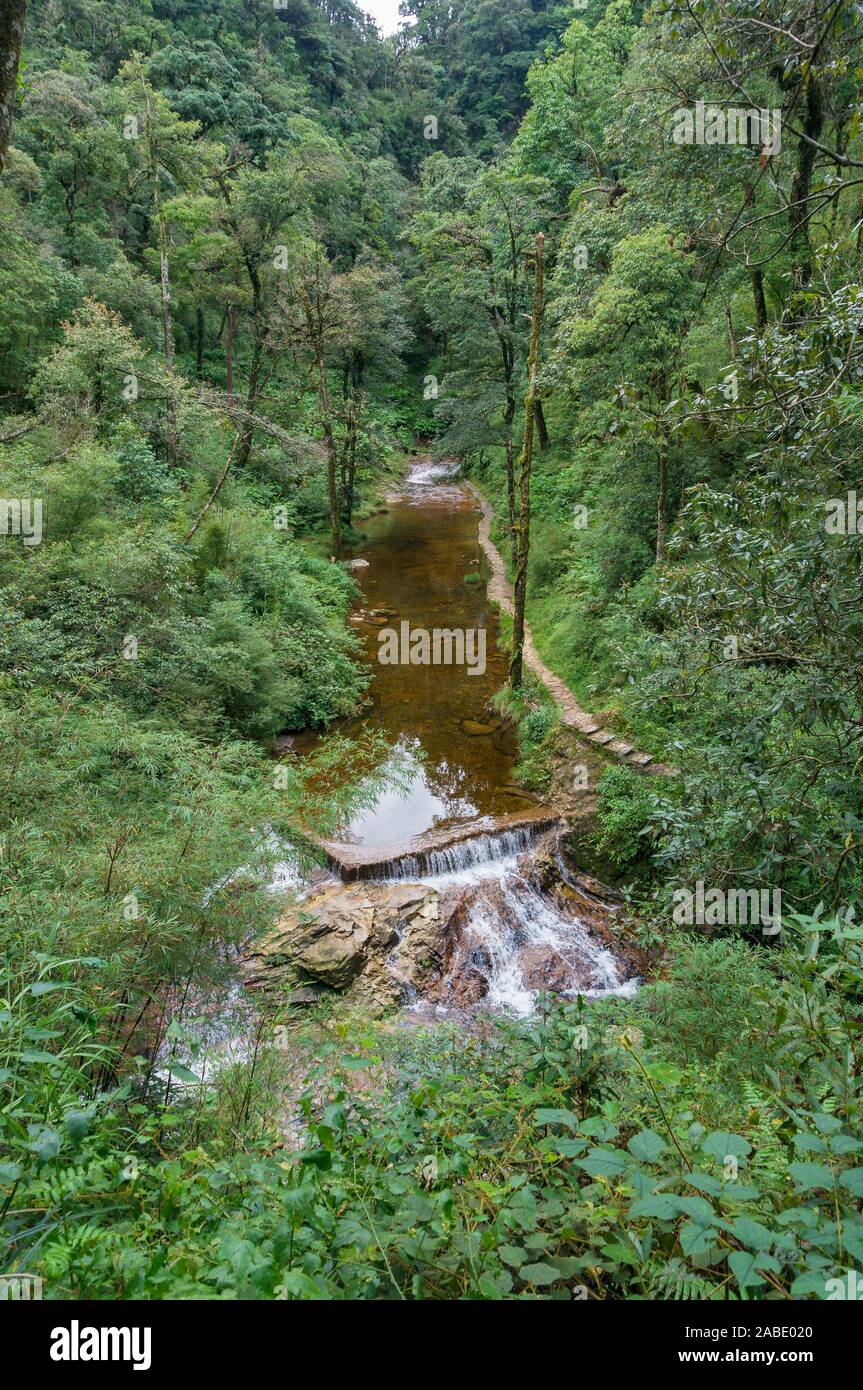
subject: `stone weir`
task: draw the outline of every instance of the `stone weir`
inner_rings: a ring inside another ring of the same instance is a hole
[[[523,853],[541,834],[561,824],[560,814],[547,807],[538,807],[531,812],[517,812],[497,817],[487,817],[463,826],[428,831],[402,844],[387,846],[384,858],[380,847],[332,841],[319,842],[326,855],[328,866],[345,882],[374,879],[411,881],[437,875],[464,871],[488,862]]]

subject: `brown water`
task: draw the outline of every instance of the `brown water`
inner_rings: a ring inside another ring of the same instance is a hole
[[[506,681],[509,664],[497,645],[498,617],[485,592],[476,504],[443,464],[436,467],[425,460],[412,465],[401,485],[386,499],[387,511],[363,523],[368,539],[352,555],[368,562],[354,571],[363,596],[352,620],[364,641],[365,655],[373,672],[369,705],[358,717],[339,726],[343,735],[354,736],[366,728],[383,731],[410,786],[385,790],[373,809],[360,815],[340,838],[371,847],[401,843],[426,832],[472,824],[479,819],[534,809],[536,801],[513,783],[516,739],[494,710],[491,697]],[[414,629],[456,629],[485,631],[485,669],[472,674],[468,665],[380,664],[381,630],[398,630],[404,620]],[[300,754],[313,746],[314,735],[301,735],[293,743]]]

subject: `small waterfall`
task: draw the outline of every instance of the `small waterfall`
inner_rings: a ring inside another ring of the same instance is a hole
[[[352,862],[349,856],[341,858],[333,854],[328,855],[328,864],[345,882],[360,879],[380,879],[394,881],[417,881],[449,875],[467,875],[466,882],[470,881],[475,870],[524,853],[535,841],[540,834],[557,824],[557,817],[548,817],[505,829],[477,834],[466,834],[448,844],[434,845],[378,861]]]
[[[567,997],[597,997],[612,993],[631,996],[638,982],[627,978],[613,955],[576,912],[559,905],[529,878],[529,863],[510,856],[490,866],[488,871],[468,880],[458,873],[423,879],[442,891],[454,884],[470,882],[472,886],[466,891],[460,935],[441,986],[432,997],[438,1008],[463,1008],[467,1002],[525,1017],[535,1010],[538,993],[545,990]]]

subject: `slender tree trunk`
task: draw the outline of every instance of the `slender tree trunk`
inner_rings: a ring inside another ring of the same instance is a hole
[[[766,301],[764,289],[763,272],[759,266],[751,269],[751,278],[757,326],[760,332],[765,329],[768,321]]]
[[[226,393],[229,406],[233,402],[234,386],[233,371],[235,334],[236,330],[237,312],[236,306],[230,305],[227,311],[226,356]]]
[[[550,439],[547,428],[541,400],[538,397],[535,402],[535,416],[539,446],[542,451],[546,451],[550,443]]]
[[[807,204],[818,150],[805,139],[798,142],[796,170],[792,184],[789,208],[790,230],[790,247],[799,283],[803,285],[808,284],[812,274],[811,256],[808,235],[809,208]],[[811,141],[820,141],[825,115],[820,83],[810,70],[806,88],[806,106],[802,130]]]
[[[513,339],[512,334],[507,332],[502,320],[496,320],[496,327],[502,362],[505,395],[504,436],[507,488],[508,525],[512,566],[515,567],[517,555],[513,428],[516,409],[514,359]]]
[[[530,537],[530,484],[536,399],[536,381],[543,302],[544,250],[544,235],[540,231],[536,238],[534,303],[531,318],[531,327],[528,357],[528,384],[525,399],[524,435],[519,465],[519,508],[518,549],[514,591],[513,648],[509,676],[510,688],[515,691],[521,687],[523,679],[523,654],[527,577]]]
[[[663,419],[660,423],[658,468],[659,476],[659,491],[657,515],[656,565],[663,563],[664,556],[666,533],[666,517],[668,490],[668,466],[669,444],[668,432],[666,423]]]
[[[0,174],[3,170],[10,141],[14,108],[17,92],[17,77],[26,16],[26,0],[0,0]]]
[[[342,501],[348,526],[352,525],[356,464],[356,452],[359,414],[361,409],[361,397],[357,394],[350,401],[348,410],[345,445],[343,457]]]
[[[317,363],[319,382],[319,399],[321,418],[327,461],[327,476],[331,531],[332,557],[337,560],[341,558],[341,532],[340,501],[337,474],[338,461],[332,422],[327,369],[323,354],[319,346],[317,357]]]
[[[246,411],[249,416],[254,414],[260,382],[263,347],[262,336],[256,324],[254,334],[252,356],[249,373],[246,401]],[[252,446],[253,426],[250,418],[243,426],[240,448],[237,459],[237,466],[243,469],[248,463]]]
[[[248,382],[246,408],[249,415],[253,415],[256,407],[259,388],[264,347],[265,332],[263,318],[263,291],[256,265],[247,255],[246,265],[253,293],[252,316],[253,338],[253,347]],[[249,420],[244,429],[237,461],[239,467],[245,467],[248,463],[252,444],[253,426]]]
[[[203,374],[203,351],[205,335],[205,317],[203,307],[199,305],[196,308],[196,376],[200,379]]]
[[[516,406],[513,377],[510,370],[506,383],[506,407],[504,419],[508,514],[508,523],[512,564],[514,569],[517,561],[517,537],[515,491],[515,477],[513,435],[513,426]]]

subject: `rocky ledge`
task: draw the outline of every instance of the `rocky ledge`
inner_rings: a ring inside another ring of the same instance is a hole
[[[439,977],[444,964],[447,917],[441,907],[441,894],[424,884],[358,881],[328,884],[285,913],[274,930],[242,964],[247,987],[285,990],[293,1004],[310,1004],[330,991],[350,992],[352,998],[375,1010],[387,1010],[423,992]]]
[[[381,1013],[420,1000],[460,1012],[480,1004],[488,993],[502,949],[525,990],[570,993],[575,989],[600,990],[608,986],[608,951],[617,962],[616,983],[642,973],[643,961],[611,926],[619,903],[610,889],[585,875],[570,875],[559,861],[556,835],[549,835],[521,860],[518,878],[500,883],[494,879],[439,890],[426,883],[359,880],[327,883],[287,910],[274,930],[243,961],[246,987],[280,991],[292,1005],[311,1004],[333,992],[346,995],[370,1012]],[[552,909],[562,932],[531,931],[531,925],[545,909]],[[498,923],[489,937],[488,920]]]

